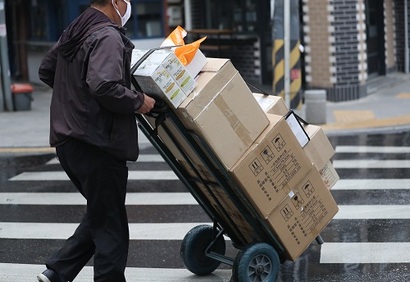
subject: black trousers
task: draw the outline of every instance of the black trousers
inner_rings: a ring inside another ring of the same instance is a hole
[[[94,255],[94,281],[101,282],[121,282],[125,281],[124,273],[128,256],[129,236],[128,222],[125,205],[126,189],[128,174],[128,169],[125,160],[120,160],[93,146],[74,139],[70,139],[62,145],[56,148],[58,158],[64,170],[78,190],[87,199],[87,211],[74,234],[66,240],[62,248],[51,257],[46,263],[47,267],[54,270],[69,281],[73,280]]]

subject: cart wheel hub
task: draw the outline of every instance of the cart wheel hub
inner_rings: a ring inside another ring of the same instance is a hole
[[[258,276],[262,275],[265,271],[265,268],[262,266],[258,266],[256,270],[256,272]]]

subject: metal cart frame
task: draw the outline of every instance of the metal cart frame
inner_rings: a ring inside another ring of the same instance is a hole
[[[276,280],[280,266],[285,260],[284,249],[264,219],[260,217],[256,209],[225,168],[208,144],[198,135],[187,129],[172,109],[159,98],[155,97],[157,102],[155,108],[148,116],[155,119],[155,126],[147,120],[147,116],[137,114],[138,126],[152,144],[184,184],[201,207],[207,214],[213,222],[213,226],[198,226],[186,234],[181,247],[181,255],[187,269],[198,275],[206,275],[211,273],[222,263],[233,266],[233,281],[271,281]],[[249,243],[225,209],[223,204],[208,186],[209,184],[216,185],[225,191],[240,213],[254,230],[260,240]],[[162,127],[164,131],[178,150],[195,175],[195,178],[179,162],[158,134],[158,127]],[[185,147],[187,144],[196,155],[196,157],[212,176],[212,181],[203,178],[198,168],[180,142],[182,137]],[[231,239],[233,246],[240,251],[235,258],[225,256],[225,249],[224,234]],[[207,192],[217,204],[218,209],[213,206],[207,197],[198,186],[200,184],[206,187]],[[157,48],[151,50],[136,63],[131,70],[133,74],[140,64]],[[136,78],[132,76],[132,83],[136,90],[140,90]],[[165,121],[169,121],[177,132],[171,130]],[[323,243],[319,235],[316,242]]]

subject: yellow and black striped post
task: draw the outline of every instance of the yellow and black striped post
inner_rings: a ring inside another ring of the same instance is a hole
[[[293,109],[298,109],[302,106],[301,89],[302,79],[301,75],[300,58],[300,40],[291,42],[290,63],[290,72],[289,76],[290,78],[290,107]],[[280,96],[285,99],[285,80],[284,76],[285,72],[284,59],[284,39],[274,39],[273,57],[273,91],[274,95]]]
[[[298,0],[277,0],[275,2],[273,24],[273,52],[272,56],[273,72],[273,80],[272,91],[274,95],[280,96],[285,99],[286,95],[289,94],[290,98],[290,109],[299,109],[302,105],[301,89],[302,81],[300,56],[299,23],[299,15]],[[284,22],[284,5],[283,1],[290,1],[290,37],[289,76],[289,93],[285,93],[285,61]]]

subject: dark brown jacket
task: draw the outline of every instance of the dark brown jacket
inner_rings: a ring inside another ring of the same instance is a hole
[[[130,90],[130,63],[133,44],[124,34],[124,29],[113,23],[104,14],[93,8],[89,8],[72,23],[64,32],[57,43],[47,54],[42,61],[39,70],[39,78],[53,89],[50,111],[50,146],[57,146],[62,143],[69,137],[97,146],[103,150],[117,157],[128,160],[136,160],[138,156],[137,131],[135,112],[143,102],[143,94],[135,91]]]

